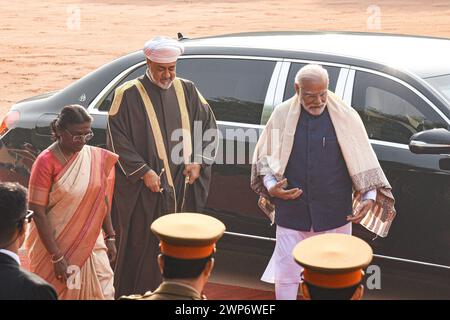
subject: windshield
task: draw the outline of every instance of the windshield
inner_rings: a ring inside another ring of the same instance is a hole
[[[441,75],[441,76],[426,78],[425,80],[438,91],[442,94],[448,103],[450,104],[450,75]]]

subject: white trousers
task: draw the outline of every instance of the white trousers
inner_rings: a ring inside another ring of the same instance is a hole
[[[330,233],[352,234],[352,223],[349,223],[341,227],[321,232],[307,231],[300,231],[277,226],[276,231],[276,245],[272,256],[261,279],[263,282],[275,283],[276,300],[293,300],[297,299],[298,286],[299,286],[302,269],[295,261],[292,255],[292,252],[295,246],[301,241],[315,235]]]

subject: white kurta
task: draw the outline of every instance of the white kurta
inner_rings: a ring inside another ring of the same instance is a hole
[[[300,278],[303,268],[298,265],[295,261],[292,254],[294,248],[300,241],[316,235],[328,233],[338,233],[351,235],[352,231],[352,223],[349,223],[341,227],[321,232],[314,232],[312,229],[308,232],[295,230],[277,226],[276,233],[276,245],[272,256],[261,279],[262,281],[271,283],[284,284],[296,284],[300,283]]]

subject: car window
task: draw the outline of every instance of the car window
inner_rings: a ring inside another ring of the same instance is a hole
[[[292,97],[295,93],[294,87],[295,77],[297,73],[302,67],[307,64],[301,63],[291,63],[287,79],[283,100],[286,100]],[[323,65],[324,68],[328,71],[329,79],[329,90],[334,92],[336,88],[337,82],[339,76],[340,68],[331,66]]]
[[[188,79],[194,82],[196,86],[209,103],[214,112],[217,120],[253,124],[260,124],[262,112],[267,91],[269,84],[275,65],[274,61],[220,58],[198,58],[194,59],[180,59],[177,64],[177,76]]]
[[[449,75],[445,75],[439,76],[426,78],[425,80],[430,84],[437,90],[442,94],[449,104],[450,104],[450,75],[448,74]]]
[[[365,125],[368,134],[370,138],[380,140],[405,144],[409,143],[410,138],[414,133],[433,128],[447,128],[446,124],[426,102],[409,89],[401,84],[388,78],[361,71],[357,71],[355,76],[352,102],[352,106],[357,110]]]
[[[109,111],[110,108],[112,103],[115,90],[118,87],[124,83],[130,80],[140,77],[145,73],[147,66],[145,63],[143,66],[139,67],[130,73],[123,79],[118,83],[114,89],[110,91],[106,98],[102,101],[98,109],[101,111]]]

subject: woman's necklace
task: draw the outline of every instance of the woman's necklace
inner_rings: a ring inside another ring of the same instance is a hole
[[[59,142],[57,142],[57,146],[59,151],[63,157],[66,162],[67,164],[68,162],[68,160],[64,154],[60,147]]]

